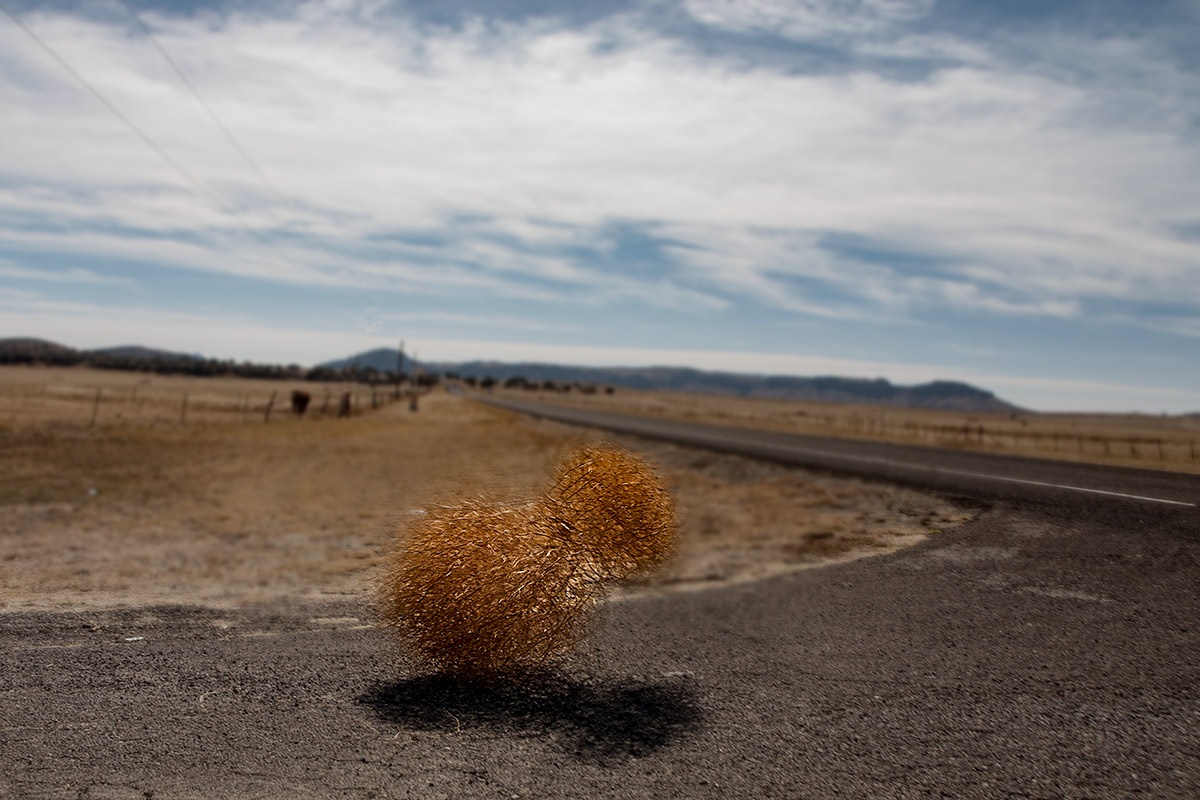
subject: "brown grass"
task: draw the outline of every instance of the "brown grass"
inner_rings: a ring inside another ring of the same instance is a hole
[[[674,548],[676,525],[672,501],[664,486],[644,460],[620,448],[583,446],[564,462],[551,489],[539,500],[506,503],[469,501],[454,506],[429,508],[400,536],[381,584],[380,607],[384,621],[401,632],[421,662],[450,674],[478,680],[539,667],[570,652],[587,632],[592,614],[612,583],[663,564]]]
[[[349,419],[273,416],[271,422],[220,413],[179,423],[172,394],[201,380],[81,369],[0,368],[0,610],[93,608],[182,602],[224,607],[273,600],[363,599],[385,564],[395,526],[412,509],[458,503],[462,497],[538,497],[564,453],[602,437],[580,429],[531,420],[437,392],[423,399],[418,414],[399,403]],[[968,518],[964,509],[930,494],[620,436],[617,443],[650,459],[675,499],[680,524],[678,558],[624,593],[713,586],[895,549]],[[190,390],[224,407],[240,398],[280,396],[305,384],[217,379]],[[88,425],[96,387],[109,396],[164,397],[164,415],[123,413],[102,403],[97,424]]]

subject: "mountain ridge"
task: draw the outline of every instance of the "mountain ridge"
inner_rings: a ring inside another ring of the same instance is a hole
[[[806,377],[702,370],[688,367],[657,366],[645,367],[591,367],[535,362],[509,362],[478,360],[459,362],[417,362],[405,358],[406,372],[418,368],[431,372],[481,379],[489,376],[499,381],[522,378],[531,382],[596,384],[635,389],[680,391],[817,402],[852,403],[958,411],[1018,412],[1024,409],[999,398],[991,392],[960,381],[940,380],[912,385],[897,385],[883,378],[868,379],[831,376]],[[353,366],[388,371],[396,369],[398,351],[393,348],[378,348],[348,357],[323,363],[322,367],[340,369]]]
[[[695,368],[667,366],[635,367],[592,367],[536,362],[507,362],[480,360],[457,362],[421,362],[405,357],[403,372],[434,375],[453,374],[460,377],[537,384],[608,386],[636,389],[679,391],[816,402],[869,404],[954,411],[1011,413],[1025,410],[997,397],[991,392],[960,381],[941,380],[912,385],[897,385],[883,378],[868,379],[833,376],[809,377],[699,370]],[[208,374],[251,371],[257,377],[328,379],[343,379],[345,375],[312,376],[350,368],[392,374],[397,368],[399,351],[394,348],[378,348],[321,364],[309,371],[296,366],[242,365],[205,359],[202,355],[172,352],[135,345],[82,350],[31,337],[0,338],[0,363],[73,365],[84,363],[105,368],[178,369]]]

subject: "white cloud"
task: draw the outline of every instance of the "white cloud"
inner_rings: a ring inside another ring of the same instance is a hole
[[[686,0],[685,7],[697,20],[713,27],[741,31],[765,31],[800,40],[820,39],[844,35],[861,36],[882,33],[898,23],[908,22],[927,15],[935,7],[936,0]]]
[[[574,29],[546,21],[423,28],[375,2],[308,2],[290,9],[145,15],[162,43],[288,201],[280,203],[211,123],[152,46],[124,22],[44,10],[26,13],[25,21],[238,216],[234,218],[195,191],[14,27],[0,24],[0,248],[66,254],[67,264],[87,255],[317,287],[370,288],[428,298],[485,297],[575,307],[636,304],[698,313],[765,308],[847,323],[916,320],[946,307],[988,315],[1080,319],[1095,305],[1184,305],[1172,332],[1186,336],[1200,297],[1200,241],[1180,233],[1200,217],[1200,145],[1189,110],[1200,104],[1200,79],[1148,40],[1040,31],[1019,44],[916,31],[914,23],[937,13],[933,0],[689,0],[687,10],[708,26],[845,45],[858,54],[947,62],[921,78],[895,79],[860,68],[824,73],[785,70],[705,53],[644,25],[635,12]],[[648,271],[611,261],[598,268],[589,253],[606,253],[620,224],[662,239],[670,262]],[[936,261],[936,269],[865,258],[831,243],[839,238]]]
[[[34,269],[19,265],[6,259],[0,259],[0,278],[5,278],[26,281],[81,284],[107,284],[127,286],[135,285],[130,280],[96,273],[90,269],[80,268],[56,269]]]
[[[796,311],[820,313],[820,303],[779,292],[771,282],[775,232],[847,232],[934,253],[965,265],[956,279],[970,284],[982,270],[1003,271],[1054,314],[1089,292],[1108,297],[1159,298],[1191,271],[1199,246],[1174,236],[1163,220],[1200,214],[1200,189],[1174,177],[1200,165],[1198,144],[1161,119],[1088,121],[1092,109],[1132,102],[1129,87],[1079,86],[1012,64],[944,70],[924,82],[898,83],[864,72],[830,76],[728,69],[617,19],[583,30],[506,26],[419,31],[402,21],[310,2],[293,16],[152,17],[160,39],[271,178],[295,203],[280,208],[149,46],[106,24],[43,12],[30,24],[239,215],[235,220],[196,193],[37,50],[8,31],[4,74],[34,76],[0,83],[0,100],[7,109],[0,169],[9,179],[0,207],[7,217],[47,215],[64,225],[130,229],[112,244],[137,251],[139,230],[175,237],[183,230],[262,252],[242,223],[271,239],[284,230],[302,232],[339,256],[325,260],[302,247],[231,268],[287,281],[371,283],[394,271],[399,281],[413,278],[396,260],[346,259],[341,252],[366,234],[392,230],[443,232],[462,218],[486,219],[488,228],[548,247],[542,255],[497,240],[475,238],[436,248],[422,270],[471,261],[501,284],[537,280],[588,286],[596,297],[663,296],[652,283],[592,270],[554,251],[556,235],[630,218],[709,232],[700,255],[684,263],[712,287]],[[929,12],[928,3],[707,3],[709,17],[801,20],[817,29],[873,29]],[[1095,59],[1150,60],[1179,96],[1196,92],[1195,81],[1128,43],[1096,46]],[[861,299],[923,295],[921,286],[877,267],[871,289],[859,279]],[[811,249],[786,266],[821,281],[862,267],[815,257]],[[190,267],[230,270],[227,245],[185,259]],[[957,299],[1004,310],[982,287]]]

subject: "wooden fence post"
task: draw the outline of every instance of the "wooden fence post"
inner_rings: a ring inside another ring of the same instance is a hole
[[[269,422],[270,415],[276,398],[277,393],[273,391],[269,400],[266,406],[264,414],[264,422]]]
[[[94,426],[96,422],[101,396],[102,388],[97,388],[93,403],[93,407],[89,426]]]
[[[186,415],[188,403],[188,393],[185,391],[183,395],[181,407],[180,420],[180,424],[186,424]]]

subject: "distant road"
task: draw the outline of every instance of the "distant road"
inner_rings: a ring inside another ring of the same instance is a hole
[[[843,472],[987,500],[1000,500],[1073,507],[1081,500],[1107,508],[1124,508],[1133,512],[1140,508],[1182,509],[1200,507],[1200,475],[1027,458],[889,443],[824,437],[687,422],[556,406],[531,401],[475,396],[486,403],[533,416],[620,433],[636,435],[799,466]]]

